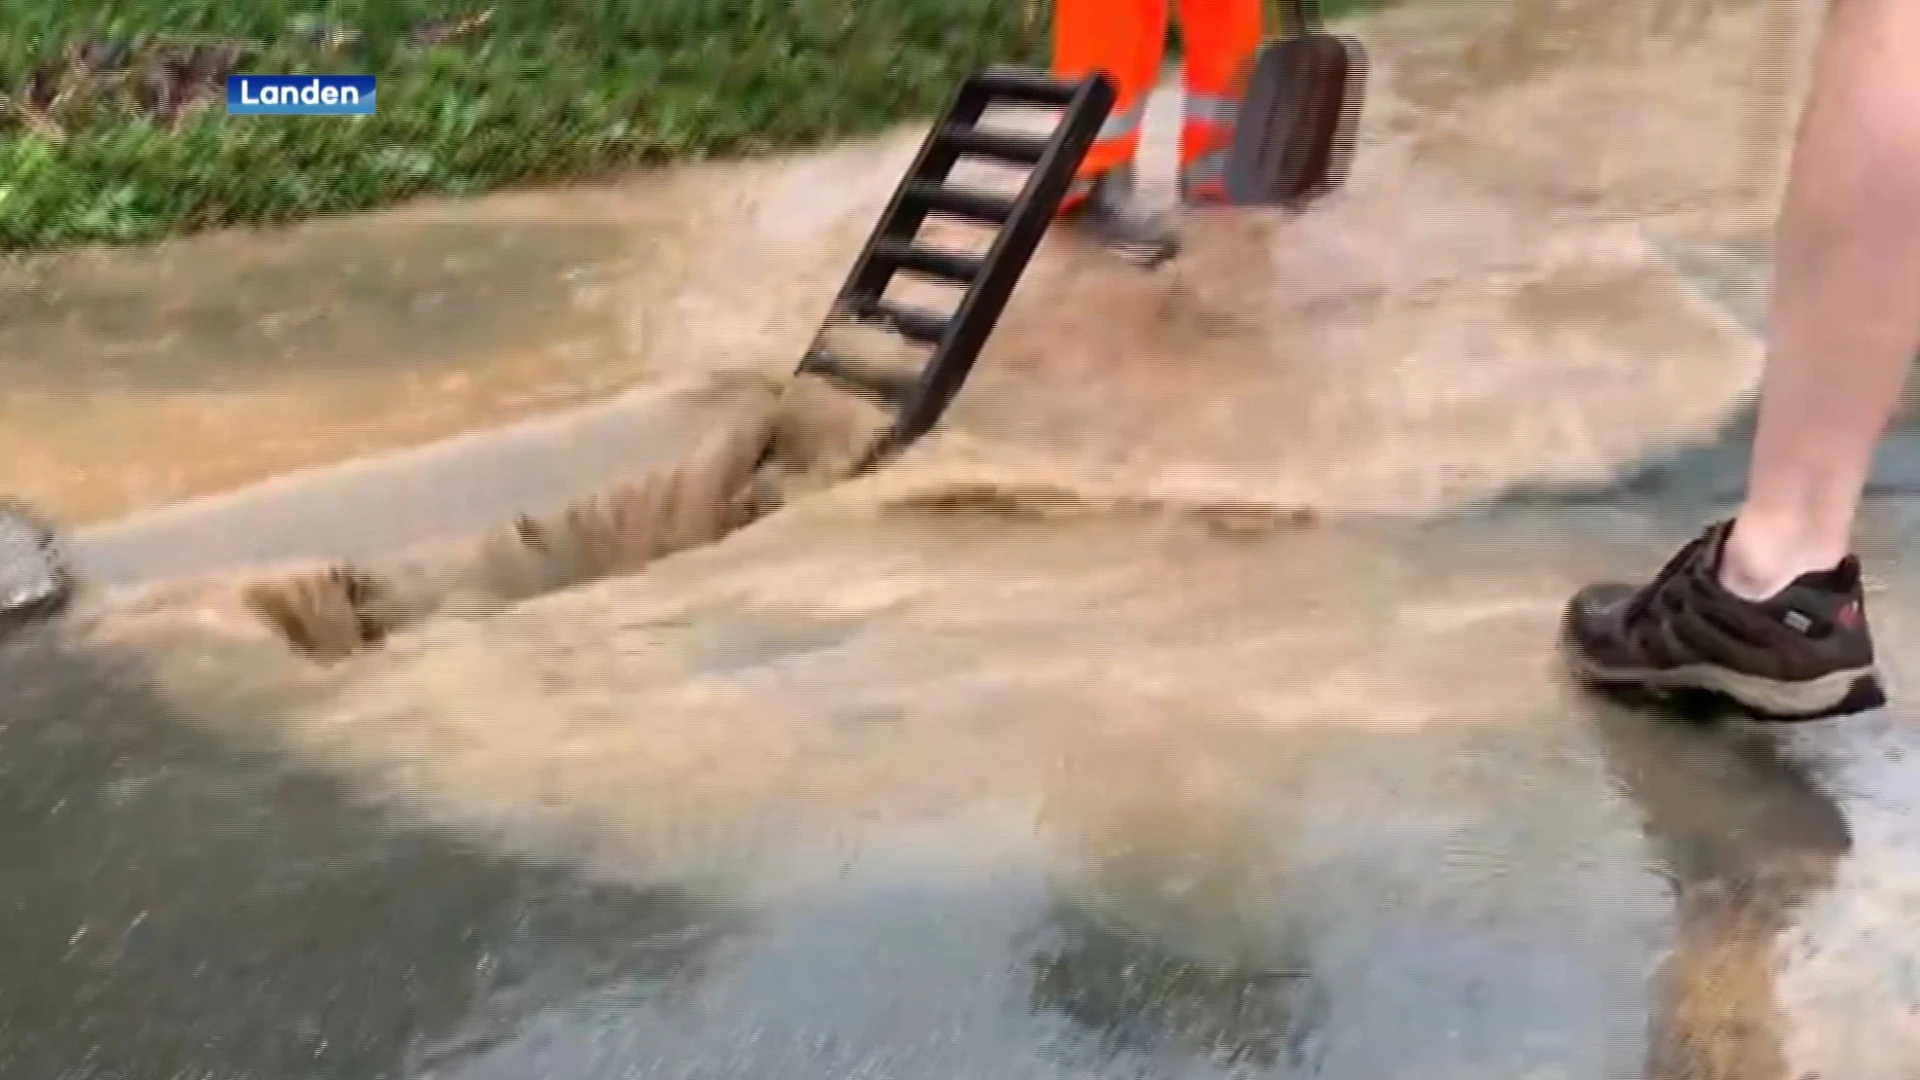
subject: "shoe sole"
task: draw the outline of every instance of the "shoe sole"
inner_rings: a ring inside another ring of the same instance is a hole
[[[1177,241],[1160,243],[1129,241],[1097,233],[1090,229],[1089,234],[1099,245],[1147,269],[1155,269],[1178,256],[1180,252],[1180,245]]]
[[[1872,666],[1841,670],[1810,680],[1790,682],[1768,679],[1712,665],[1698,664],[1665,669],[1610,668],[1594,664],[1577,649],[1570,646],[1567,651],[1577,676],[1602,689],[1637,689],[1663,694],[1703,692],[1725,700],[1757,720],[1788,723],[1843,717],[1883,707],[1888,702],[1876,670]]]

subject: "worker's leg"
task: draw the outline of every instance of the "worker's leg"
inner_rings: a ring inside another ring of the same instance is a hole
[[[1083,160],[1072,201],[1084,198],[1093,181],[1117,167],[1131,165],[1137,150],[1147,101],[1155,82],[1167,29],[1166,0],[1057,0],[1054,18],[1053,69],[1055,76],[1073,80],[1099,71],[1114,82],[1116,102],[1099,136]]]
[[[1183,68],[1185,99],[1180,147],[1182,195],[1190,202],[1224,201],[1224,172],[1236,116],[1262,34],[1260,0],[1180,0],[1179,11],[1186,46]]]
[[[1853,521],[1874,454],[1920,339],[1920,4],[1910,0],[1834,0],[1796,147],[1778,236],[1768,358],[1746,502],[1733,522],[1712,528],[1640,591],[1598,586],[1574,599],[1567,626],[1579,668],[1602,683],[1692,687],[1721,691],[1759,712],[1802,716],[1851,712],[1880,703],[1881,691],[1862,605],[1858,561],[1848,554]]]
[[[1167,32],[1167,0],[1058,0],[1055,10],[1053,73],[1062,78],[1077,78],[1099,71],[1115,83],[1116,103],[1099,137],[1084,159],[1062,210],[1074,221],[1089,228],[1101,240],[1155,262],[1172,254],[1178,245],[1169,222],[1138,207],[1132,175],[1147,103],[1157,79]]]

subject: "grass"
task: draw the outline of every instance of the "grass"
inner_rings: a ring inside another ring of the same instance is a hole
[[[963,75],[993,63],[1045,63],[1048,5],[1032,0],[491,0],[128,0],[96,5],[53,0],[0,0],[0,244],[0,251],[40,250],[88,242],[128,243],[233,224],[264,225],[380,206],[420,194],[469,195],[516,184],[586,178],[660,162],[797,147],[870,131],[936,109]],[[379,77],[379,113],[365,118],[226,117],[220,104],[184,109],[164,99],[212,99],[228,70],[274,73],[370,73]],[[131,48],[134,70],[103,77],[82,48]],[[211,72],[190,70],[210,47],[248,54]],[[478,15],[486,25],[436,42],[434,32]],[[1353,7],[1357,0],[1333,0],[1328,11]]]
[[[1046,31],[1008,0],[496,0],[483,30],[439,45],[415,43],[421,25],[480,12],[426,0],[350,0],[329,5],[324,24],[357,33],[349,45],[330,44],[315,32],[311,9],[282,0],[129,0],[96,12],[56,0],[0,0],[0,85],[16,103],[28,99],[34,69],[91,34],[116,43],[195,35],[262,46],[239,70],[300,73],[371,73],[380,77],[379,112],[372,117],[320,121],[301,117],[227,118],[219,104],[172,119],[141,105],[134,93],[80,91],[0,129],[0,249],[36,249],[87,241],[129,242],[227,224],[266,224],[381,205],[422,193],[471,194],[509,184],[591,176],[634,165],[794,146],[866,131],[936,108],[963,74],[990,63],[1040,58]]]

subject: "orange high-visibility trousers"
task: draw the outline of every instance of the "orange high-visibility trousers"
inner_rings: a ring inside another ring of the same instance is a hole
[[[1115,82],[1116,104],[1095,145],[1085,157],[1070,203],[1084,196],[1093,179],[1134,159],[1147,99],[1157,81],[1164,58],[1170,0],[1056,0],[1053,73],[1063,78],[1078,78],[1098,70]],[[1183,83],[1185,100],[1180,147],[1182,190],[1193,199],[1217,198],[1221,195],[1226,155],[1245,80],[1261,41],[1261,0],[1176,0],[1184,41]]]

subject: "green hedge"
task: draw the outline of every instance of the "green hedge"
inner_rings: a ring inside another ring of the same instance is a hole
[[[493,0],[353,0],[126,0],[103,9],[73,0],[0,0],[0,85],[15,104],[30,98],[32,73],[83,40],[141,44],[160,34],[175,42],[192,35],[264,46],[240,70],[301,73],[371,72],[380,78],[378,114],[367,119],[227,118],[219,104],[169,124],[133,102],[136,95],[69,77],[81,90],[27,117],[14,107],[0,133],[0,248],[16,251],[86,241],[135,241],[222,224],[283,222],[322,213],[364,209],[421,193],[467,194],[518,182],[584,177],[635,164],[791,146],[866,131],[936,108],[963,74],[990,63],[1043,60],[1046,29],[1031,7],[1006,0]],[[416,43],[421,29],[491,10],[485,27],[436,46]],[[345,47],[327,45],[328,29],[353,32]]]
[[[228,224],[268,224],[383,205],[418,194],[471,194],[515,183],[580,178],[662,161],[799,146],[874,129],[937,108],[961,76],[991,63],[1044,63],[1047,0],[492,0],[123,0],[102,5],[70,0],[0,0],[0,251],[33,250],[91,241],[130,242]],[[95,77],[73,59],[81,43],[131,48],[135,67],[182,61],[185,49],[256,48],[237,70],[273,73],[373,73],[380,79],[378,115],[356,119],[226,118],[222,104],[169,117],[141,99],[141,76]],[[487,23],[471,33],[434,43],[432,31],[483,14]],[[1330,0],[1329,12],[1369,0]]]

